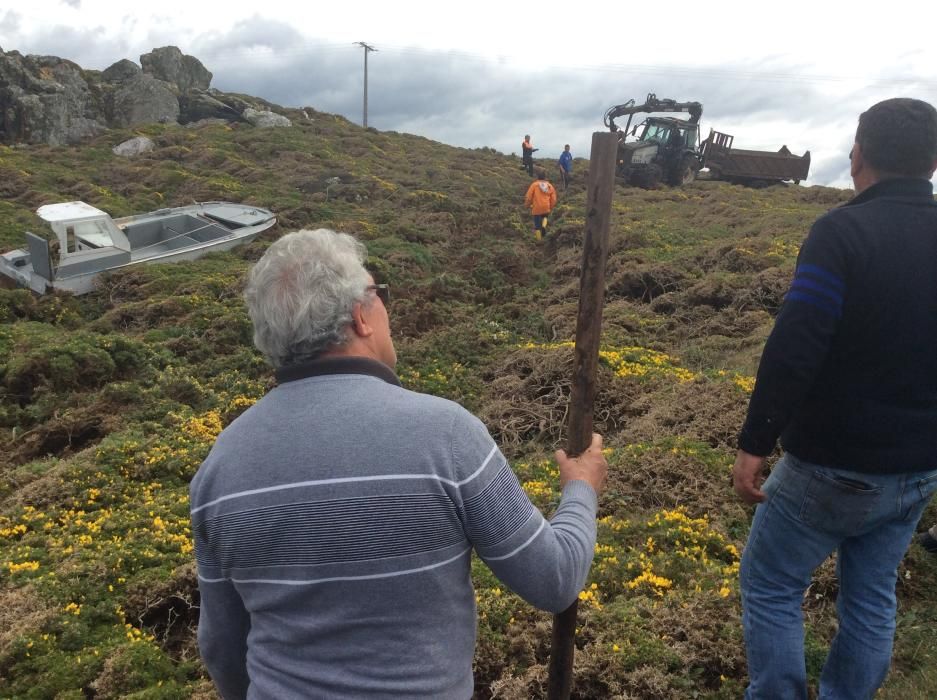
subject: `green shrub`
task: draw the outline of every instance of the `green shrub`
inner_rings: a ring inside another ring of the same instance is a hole
[[[151,356],[144,346],[126,337],[111,334],[103,335],[81,331],[63,332],[55,327],[35,322],[22,322],[13,325],[7,340],[13,347],[12,356],[3,368],[3,385],[28,400],[38,386],[46,386],[56,391],[61,391],[97,387],[145,366]]]

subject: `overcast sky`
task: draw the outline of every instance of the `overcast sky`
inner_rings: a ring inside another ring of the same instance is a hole
[[[702,134],[713,128],[734,135],[737,148],[775,150],[786,144],[797,155],[809,149],[813,159],[808,183],[850,188],[847,157],[859,112],[879,100],[897,96],[917,97],[937,105],[937,3],[912,0],[893,6],[794,0],[774,4],[732,1],[613,3],[605,1],[522,2],[479,0],[463,3],[354,0],[350,2],[160,0],[145,5],[97,0],[0,0],[0,49],[65,57],[86,68],[102,69],[125,57],[139,63],[139,56],[159,46],[174,45],[199,59],[214,75],[213,88],[251,94],[288,107],[308,106],[362,123],[363,100],[363,41],[377,49],[368,56],[368,124],[378,129],[413,133],[456,146],[492,148],[516,154],[524,134],[530,133],[539,157],[557,157],[568,142],[575,156],[588,157],[592,133],[602,130],[605,109],[633,98],[641,104],[648,95],[703,103]]]

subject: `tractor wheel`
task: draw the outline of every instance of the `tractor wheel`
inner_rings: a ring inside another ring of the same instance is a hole
[[[635,172],[632,177],[632,181],[635,186],[645,189],[654,189],[658,187],[663,173],[660,167],[655,164],[650,164],[643,170]]]
[[[631,168],[620,166],[616,170],[615,179],[617,183],[628,186],[632,184],[632,175]]]
[[[691,156],[686,156],[681,161],[674,169],[671,175],[670,184],[674,186],[683,186],[691,184],[695,180],[699,166],[698,161]]]

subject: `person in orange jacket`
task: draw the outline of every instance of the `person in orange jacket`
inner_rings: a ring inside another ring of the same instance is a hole
[[[535,239],[539,241],[546,235],[549,214],[556,204],[557,198],[556,190],[551,183],[547,181],[545,171],[537,170],[537,178],[528,188],[525,198],[525,207],[529,208],[533,217],[533,222]]]
[[[522,169],[526,170],[531,177],[534,173],[533,153],[539,149],[533,147],[531,141],[530,135],[525,135],[522,144]]]

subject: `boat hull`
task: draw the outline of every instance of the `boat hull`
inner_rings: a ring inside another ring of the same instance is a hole
[[[142,264],[157,264],[193,260],[211,252],[228,250],[251,241],[276,224],[276,217],[268,210],[223,202],[207,202],[108,221],[129,245],[129,251],[98,245],[102,242],[100,236],[88,235],[85,239],[79,238],[81,251],[77,263],[62,264],[52,272],[51,279],[36,271],[31,256],[36,254],[34,241],[30,250],[15,250],[0,256],[0,274],[17,285],[28,288],[39,294],[57,290],[79,295],[93,291],[97,280],[102,274]]]

